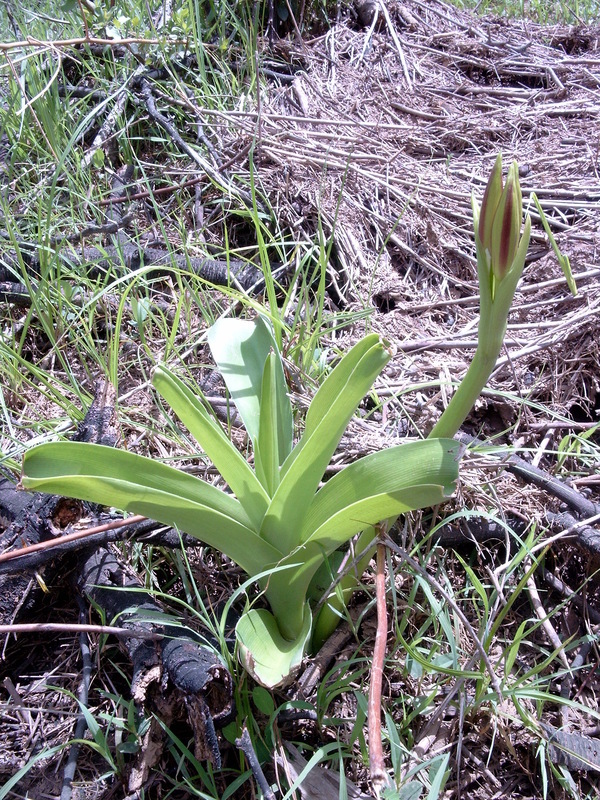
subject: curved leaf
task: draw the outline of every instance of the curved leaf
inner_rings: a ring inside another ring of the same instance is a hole
[[[164,366],[160,366],[155,369],[152,381],[154,386],[198,442],[236,496],[251,519],[255,527],[259,528],[269,503],[269,498],[262,485],[243,456],[227,436],[219,424],[208,412],[198,397],[176,376]]]
[[[302,533],[303,544],[284,558],[278,565],[294,564],[298,566],[271,575],[266,590],[266,595],[284,635],[293,639],[303,622],[298,610],[303,605],[310,582],[325,557],[359,531],[384,519],[396,517],[408,511],[440,504],[453,491],[453,482],[458,478],[458,455],[461,445],[451,440],[426,440],[421,442],[408,443],[361,459],[348,467],[329,481],[318,494],[307,515]]]
[[[271,352],[265,362],[263,377],[259,427],[259,434],[254,451],[256,475],[268,493],[271,498],[279,485],[281,449],[279,440],[278,419],[278,387],[276,379],[276,364],[278,357],[277,353]]]
[[[260,409],[263,375],[265,362],[271,350],[279,354],[276,342],[269,325],[261,316],[251,321],[225,318],[219,319],[208,331],[207,337],[213,357],[223,377],[255,448],[259,433]],[[287,387],[280,356],[275,369],[275,379],[279,385],[277,414],[279,430],[279,442],[282,449],[281,463],[291,450],[293,439],[293,419],[290,401],[287,395]]]
[[[124,451],[99,445],[71,442],[60,442],[40,445],[25,454],[21,484],[27,488],[69,496],[106,505],[113,505],[126,511],[138,513],[179,529],[222,551],[252,576],[281,560],[281,553],[259,537],[248,516],[236,499],[200,479],[153,460]]]
[[[451,495],[455,488],[454,483],[458,477],[458,463],[460,444],[450,439],[429,439],[401,444],[359,459],[348,466],[332,478],[317,492],[304,522],[300,540],[304,542],[313,536],[318,536],[318,530],[338,514],[369,498],[395,492],[404,488],[432,484],[441,487],[446,496]],[[429,505],[419,501],[415,508]],[[387,514],[381,513],[379,519],[387,518]],[[442,497],[429,504],[441,502]]]
[[[285,552],[289,552],[300,543],[299,532],[321,478],[335,450],[348,423],[359,403],[391,356],[378,335],[372,335],[355,345],[327,378],[311,404],[306,429],[300,441],[282,468],[281,481],[261,526],[261,536]]]
[[[303,620],[298,636],[292,641],[286,639],[281,635],[276,618],[266,609],[250,609],[240,619],[236,627],[236,636],[238,641],[241,661],[248,672],[263,686],[272,689],[285,684],[291,680],[301,665],[306,646],[311,633],[312,617],[307,603],[302,608]]]

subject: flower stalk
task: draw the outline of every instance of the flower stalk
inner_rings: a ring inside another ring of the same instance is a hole
[[[506,183],[502,184],[502,157],[499,155],[492,170],[480,209],[474,197],[472,201],[480,294],[480,315],[477,350],[466,374],[440,419],[431,432],[428,438],[453,437],[463,423],[491,375],[501,350],[506,330],[509,311],[524,265],[530,238],[531,218],[527,215],[522,234],[522,202],[517,163],[513,162],[508,171]]]
[[[472,196],[473,217],[480,291],[480,317],[477,348],[468,370],[440,419],[427,438],[454,438],[486,384],[496,364],[503,343],[510,308],[524,265],[530,237],[531,220],[528,215],[521,235],[522,202],[517,163],[513,162],[508,171],[506,183],[502,183],[502,158],[499,154],[491,172],[480,208]],[[341,579],[337,595],[332,595],[317,617],[313,642],[320,645],[331,633],[339,620],[339,609],[342,605],[341,596],[348,600],[358,583],[355,574],[350,574]],[[357,565],[356,574],[363,574],[374,552],[375,528],[370,527],[363,530],[356,547],[357,551],[366,553]],[[395,517],[388,520],[389,528],[395,523]]]

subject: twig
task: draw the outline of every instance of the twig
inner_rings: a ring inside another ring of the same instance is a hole
[[[294,699],[305,699],[309,697],[316,686],[322,679],[330,663],[342,650],[353,635],[353,631],[349,623],[344,619],[313,658],[311,658],[304,671],[298,680],[296,690],[294,694]],[[353,624],[355,624],[364,610],[364,606],[350,609],[349,614]]]
[[[398,52],[403,72],[409,91],[413,92],[413,86],[403,49],[398,36],[391,19],[384,0],[380,0],[379,6],[384,16],[386,23]]]
[[[252,742],[246,726],[244,724],[241,736],[234,741],[236,745],[244,754],[265,800],[275,800],[275,796],[267,781],[254,750]]]
[[[375,587],[376,588],[377,626],[373,655],[368,705],[368,720],[369,766],[371,782],[377,798],[390,783],[386,769],[383,751],[381,729],[382,687],[383,672],[386,648],[388,627],[386,599],[385,576],[385,566],[386,546],[383,540],[387,527],[385,523],[379,523],[376,527],[378,540],[377,547]]]
[[[71,746],[63,775],[63,782],[60,796],[60,800],[70,800],[72,793],[72,783],[75,773],[80,747],[78,741],[83,739],[88,724],[85,716],[81,710],[78,716],[73,736],[76,741]],[[87,631],[81,629],[80,638],[80,645],[82,657],[82,676],[78,696],[79,706],[87,707],[92,667]],[[86,617],[86,610],[82,599],[78,596],[79,613],[80,623],[84,624]]]
[[[0,634],[21,633],[35,633],[39,632],[46,633],[60,632],[75,633],[82,632],[112,635],[123,638],[147,639],[159,641],[165,637],[161,634],[142,630],[100,625],[67,623],[16,623],[0,625]]]
[[[125,519],[118,520],[81,531],[30,545],[22,548],[16,549],[0,554],[0,563],[7,561],[42,550],[51,549],[56,546],[62,544],[91,536],[94,534],[112,530],[145,521],[147,518],[140,515],[136,515]]]
[[[569,663],[564,651],[564,646],[550,620],[550,616],[546,611],[542,603],[533,574],[531,574],[527,580],[527,585],[531,601],[536,614],[553,647],[557,652],[561,661],[568,671]]]
[[[103,47],[122,47],[134,44],[144,44],[155,45],[160,44],[161,39],[149,39],[137,37],[133,37],[118,39],[110,39],[95,37],[79,37],[61,40],[42,40],[30,36],[24,40],[8,42],[0,42],[0,51],[21,50],[31,47],[36,47],[46,49],[55,49],[65,47],[73,47],[83,45],[97,45]]]

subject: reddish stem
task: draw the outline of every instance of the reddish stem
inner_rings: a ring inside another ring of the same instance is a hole
[[[382,682],[388,630],[385,583],[385,561],[386,547],[380,539],[377,545],[376,574],[375,584],[376,590],[377,626],[373,655],[368,707],[368,733],[370,764],[370,777],[377,796],[382,788],[388,784],[388,778],[385,766],[381,734]],[[383,526],[378,526],[378,537],[384,532]]]

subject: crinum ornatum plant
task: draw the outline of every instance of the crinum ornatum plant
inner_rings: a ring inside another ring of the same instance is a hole
[[[208,330],[208,343],[252,443],[254,466],[236,449],[197,391],[189,386],[164,364],[154,370],[153,384],[221,474],[229,492],[159,461],[117,449],[78,442],[53,442],[34,447],[24,457],[22,484],[27,488],[70,496],[148,516],[200,539],[228,556],[259,584],[269,608],[248,607],[235,628],[240,652],[247,669],[263,684],[271,687],[286,681],[299,665],[315,630],[321,638],[338,618],[331,613],[324,624],[315,625],[312,594],[315,575],[332,554],[362,530],[361,549],[373,543],[376,523],[412,510],[437,505],[451,494],[458,476],[459,447],[452,439],[483,388],[495,364],[503,342],[509,309],[526,258],[531,222],[528,216],[522,234],[522,203],[516,163],[511,166],[503,185],[501,157],[497,158],[480,209],[473,199],[474,222],[481,307],[477,350],[466,375],[430,436],[424,440],[402,443],[356,460],[320,486],[321,480],[353,414],[393,354],[391,346],[375,333],[365,336],[340,359],[321,384],[308,409],[301,431],[294,437],[293,413],[279,350],[269,323],[262,315],[252,320],[221,319]],[[334,605],[339,594],[329,598],[329,609]]]

